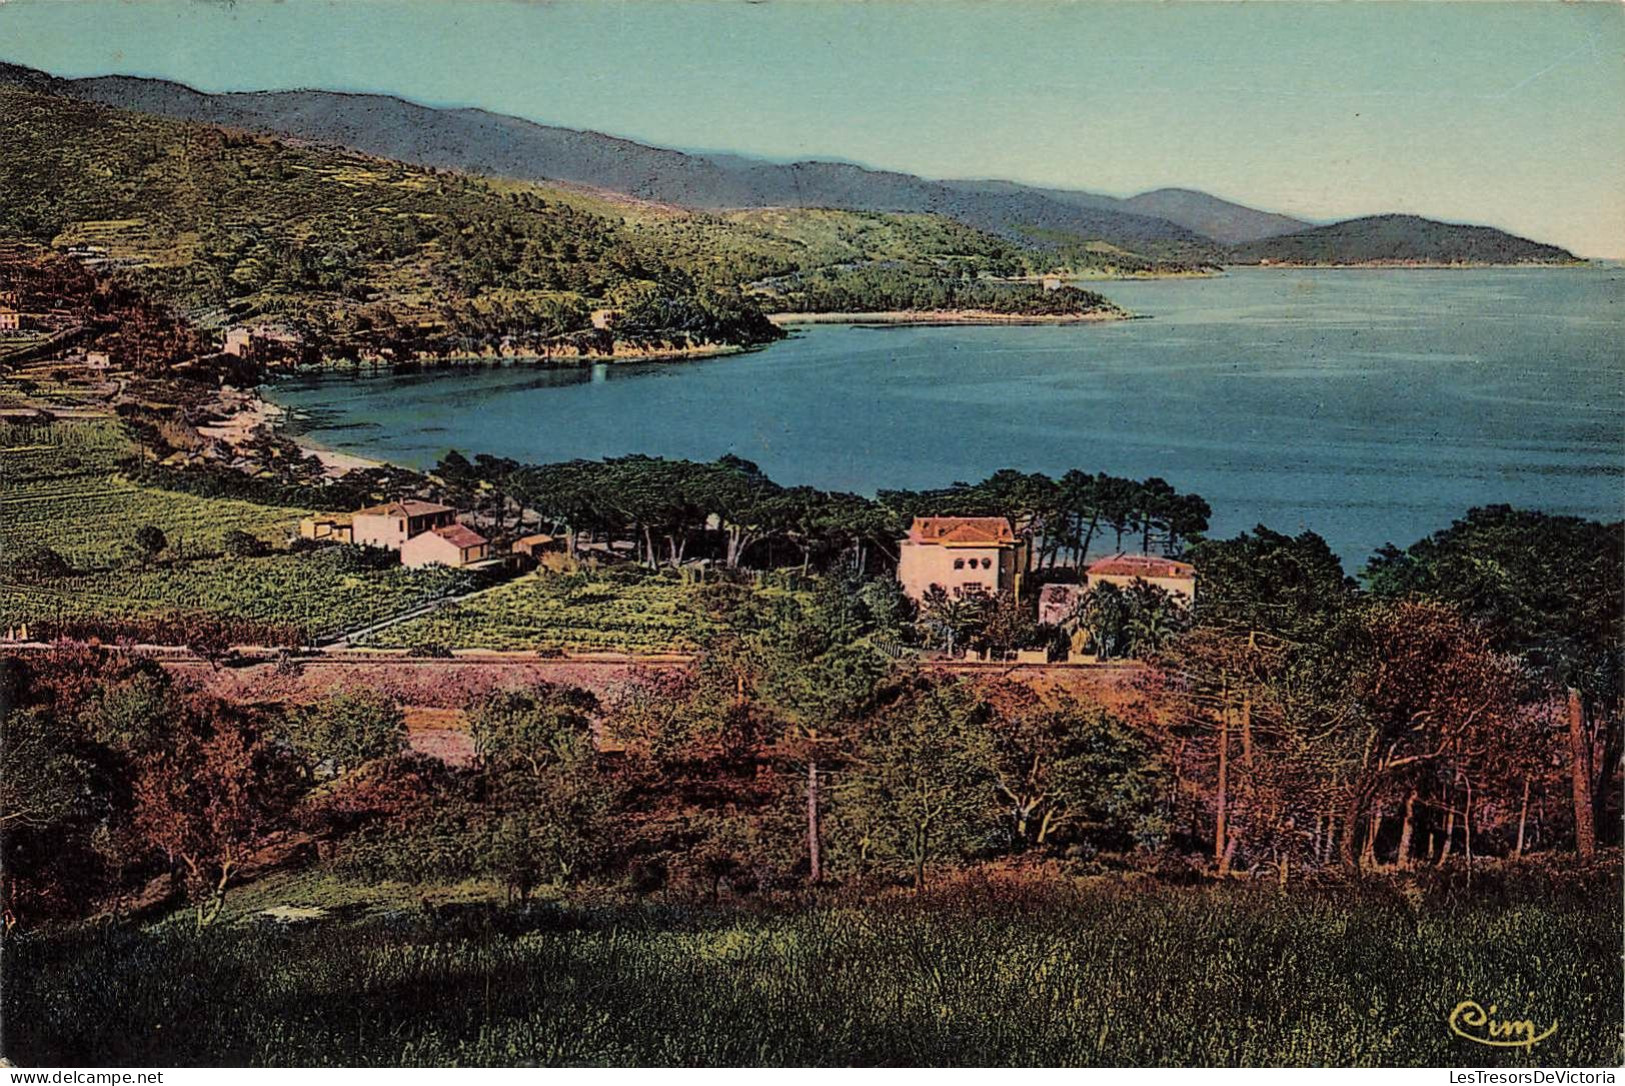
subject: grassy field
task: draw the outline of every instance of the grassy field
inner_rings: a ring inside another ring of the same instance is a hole
[[[538,572],[421,618],[392,627],[367,640],[367,644],[382,647],[412,647],[427,644],[495,650],[558,649],[639,653],[693,650],[709,627],[706,618],[693,606],[694,586],[653,574],[608,575]]]
[[[274,544],[282,544],[306,511],[141,487],[118,476],[114,463],[132,450],[117,424],[108,419],[46,426],[8,425],[0,428],[0,553],[12,555],[39,544],[57,551],[75,568],[72,574],[23,585],[0,573],[0,627],[59,618],[158,616],[182,610],[303,626],[318,636],[375,622],[447,592],[459,579],[454,570],[355,570],[336,549],[300,554],[280,552],[254,558],[221,558],[219,552],[228,533],[242,530]],[[161,562],[142,565],[132,554],[133,531],[146,524],[163,530],[175,555]]]
[[[361,907],[298,925],[244,917],[196,935],[180,922],[139,930],[115,926],[14,939],[6,949],[6,1054],[19,1064],[532,1065],[536,1064],[795,1065],[1619,1065],[1621,923],[1616,892],[1431,904],[1376,886],[1351,896],[1267,887],[1137,888],[1101,881],[1034,894],[981,886],[919,903],[901,899],[773,913],[668,905],[573,907],[553,903],[522,910],[473,905]],[[1447,1016],[1465,998],[1560,1027],[1534,1051],[1477,1047],[1449,1033]]]

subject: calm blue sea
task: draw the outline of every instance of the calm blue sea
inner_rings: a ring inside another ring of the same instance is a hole
[[[514,366],[389,377],[298,379],[275,384],[267,394],[293,411],[293,426],[319,444],[416,467],[430,466],[449,448],[543,461],[634,452],[705,459],[731,452],[757,462],[777,481],[865,492],[975,480],[1003,466],[1059,473],[1071,467],[1137,477],[1159,475],[1210,500],[1216,533],[1229,534],[1262,523],[1281,531],[1319,531],[1355,570],[1383,542],[1410,543],[1478,504],[1499,502],[1608,519],[1625,517],[1625,269],[1605,266],[1567,269],[1421,270],[1243,270],[1212,278],[1098,284],[1099,290],[1146,319],[1107,325],[908,328],[809,327],[763,352],[697,363],[603,366],[563,371]]]

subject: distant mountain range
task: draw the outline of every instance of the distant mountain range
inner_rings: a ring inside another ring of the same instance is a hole
[[[1573,254],[1486,227],[1459,226],[1410,216],[1384,216],[1319,226],[1186,189],[1164,188],[1125,199],[1079,191],[1050,189],[997,180],[931,180],[908,174],[828,161],[777,163],[740,156],[688,154],[593,132],[544,125],[477,109],[435,109],[389,96],[312,90],[207,94],[174,82],[125,76],[62,79],[30,68],[0,63],[0,82],[142,112],[329,144],[422,166],[533,181],[565,182],[657,202],[704,210],[780,207],[936,214],[1024,245],[1057,248],[1105,245],[1147,258],[1205,263],[1297,263],[1432,262],[1545,263],[1573,261]]]

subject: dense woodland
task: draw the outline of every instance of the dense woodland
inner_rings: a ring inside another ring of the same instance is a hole
[[[833,568],[843,557],[865,571],[875,567],[871,560],[895,559],[894,546],[915,515],[1004,516],[1019,533],[1034,539],[1040,568],[1053,568],[1064,558],[1075,568],[1082,555],[1105,548],[1173,551],[1206,530],[1210,507],[1197,495],[1181,494],[1160,478],[1138,481],[1074,470],[1059,478],[1005,469],[980,482],[919,491],[883,490],[875,497],[778,485],[751,462],[730,455],[709,463],[639,456],[532,466],[481,455],[470,461],[454,452],[432,474],[450,497],[478,506],[524,508],[561,533],[634,542],[638,558],[650,566],[682,564],[714,522],[727,541],[721,559],[726,567],[770,568],[791,558],[802,567]]]

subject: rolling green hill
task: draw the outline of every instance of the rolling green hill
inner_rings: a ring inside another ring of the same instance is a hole
[[[955,274],[968,257],[979,271],[1019,270],[1142,275],[1186,272],[1222,263],[1402,264],[1567,262],[1569,253],[1484,227],[1461,226],[1407,215],[1383,215],[1318,226],[1188,189],[1163,188],[1126,198],[998,180],[937,180],[828,160],[781,163],[728,154],[699,155],[473,109],[433,108],[386,95],[313,90],[206,93],[166,80],[114,75],[74,80],[0,61],[0,86],[352,150],[435,170],[485,176],[499,190],[546,191],[559,202],[633,224],[636,247],[710,282],[737,284],[838,263],[904,261]]]
[[[268,138],[101,107],[63,97],[0,87],[8,138],[0,147],[0,231],[53,243],[211,322],[268,317],[299,327],[314,341],[344,349],[395,338],[437,349],[478,349],[515,336],[537,342],[587,328],[589,306],[598,299],[680,298],[717,319],[694,325],[696,337],[724,344],[747,344],[775,337],[750,303],[695,284],[681,269],[646,257],[620,223],[536,191],[498,191],[476,179],[414,168],[339,150],[292,147]]]
[[[332,144],[422,166],[547,183],[567,182],[625,194],[640,199],[706,210],[788,207],[941,214],[1018,244],[1051,247],[1054,238],[1074,247],[1101,241],[1148,256],[1187,261],[1214,260],[1221,252],[1214,240],[1168,216],[1144,212],[1127,201],[1091,193],[1052,191],[1000,180],[941,181],[829,160],[779,163],[737,155],[697,155],[597,133],[547,125],[477,109],[437,109],[387,95],[344,93],[316,89],[210,94],[170,81],[117,75],[83,79],[61,79],[33,69],[0,63],[0,81],[159,115]]]
[[[643,346],[752,345],[778,336],[740,284],[833,266],[898,265],[925,277],[1024,273],[1044,268],[1045,256],[942,217],[785,208],[710,214],[585,190],[486,179],[416,167],[331,147],[296,146],[265,136],[153,116],[14,86],[0,85],[8,138],[0,147],[0,233],[53,244],[181,308],[207,327],[264,319],[296,328],[326,354],[354,355],[383,350],[428,353],[547,350],[551,344],[594,340],[589,313],[603,304],[629,311],[615,339],[636,333]]]
[[[1349,220],[1235,246],[1230,257],[1236,263],[1314,264],[1550,264],[1575,262],[1577,258],[1566,250],[1521,238],[1490,227],[1451,224],[1409,215],[1382,215]]]

